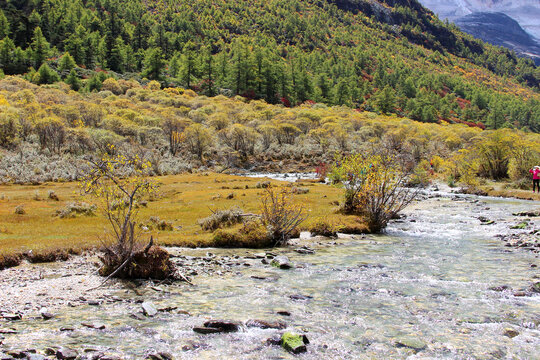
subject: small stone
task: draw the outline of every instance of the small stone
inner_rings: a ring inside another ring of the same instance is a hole
[[[513,338],[519,335],[519,332],[511,328],[508,328],[504,329],[504,334],[502,335],[509,337],[509,338]]]
[[[89,305],[94,306],[99,306],[100,304],[100,302],[96,300],[90,300],[86,303]]]
[[[535,292],[536,293],[540,293],[540,282],[537,282],[531,285],[531,291]]]
[[[27,360],[46,360],[48,359],[44,356],[39,354],[27,354],[26,357]]]
[[[276,267],[282,269],[289,269],[293,267],[293,266],[287,256],[277,256],[271,261],[271,265],[274,267]]]
[[[59,330],[63,332],[68,331],[74,331],[75,329],[74,327],[68,326],[63,326],[65,327],[61,327]]]
[[[146,319],[146,317],[140,313],[131,313],[129,316],[134,319],[139,320],[141,321]]]
[[[104,324],[100,323],[94,323],[84,322],[80,324],[88,328],[96,329],[101,330],[105,329],[106,326]]]
[[[308,295],[294,294],[289,296],[291,300],[306,301],[312,299],[313,297]]]
[[[77,358],[78,354],[78,352],[74,350],[69,348],[61,347],[61,348],[57,350],[56,355],[57,359],[64,360],[73,360]]]
[[[488,290],[499,292],[503,292],[502,291],[510,289],[510,287],[506,285],[501,285],[503,286],[497,286],[488,288]]]
[[[158,312],[158,311],[154,305],[150,302],[143,302],[141,305],[143,312],[143,314],[149,317],[151,317],[155,316]]]
[[[13,358],[18,359],[22,359],[26,357],[26,352],[19,350],[9,350],[7,353],[7,355],[11,356]]]
[[[291,316],[291,313],[289,311],[279,310],[281,311],[277,311],[277,314],[284,316]]]
[[[252,255],[256,257],[254,258],[259,258],[261,259],[266,257],[266,253],[256,253]]]
[[[41,309],[40,310],[40,314],[44,320],[48,320],[54,317],[54,314],[50,313],[47,308],[43,308]]]
[[[3,313],[2,316],[4,319],[14,321],[23,319],[21,314],[11,313]]]

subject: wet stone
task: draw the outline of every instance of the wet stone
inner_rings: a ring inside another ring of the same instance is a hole
[[[204,327],[209,328],[215,328],[220,329],[221,332],[235,332],[239,330],[240,326],[240,324],[236,322],[224,320],[211,320],[204,323]]]
[[[14,321],[23,319],[21,314],[9,313],[6,313],[2,314],[2,316],[4,319]]]
[[[158,312],[158,311],[154,305],[150,302],[143,302],[141,305],[143,312],[143,314],[149,317],[151,317],[155,316]]]
[[[218,333],[222,332],[222,330],[217,328],[209,327],[196,327],[192,329],[194,332],[202,334],[209,334]]]
[[[70,331],[74,331],[75,329],[74,327],[68,326],[63,326],[65,327],[61,327],[59,330],[63,332]]]
[[[68,348],[60,348],[56,353],[56,355],[57,359],[64,360],[73,360],[77,358],[78,354],[78,352],[72,349]]]
[[[101,323],[96,323],[85,322],[81,323],[82,326],[93,329],[101,330],[105,329],[106,326],[105,325]]]
[[[170,353],[162,352],[152,352],[147,355],[146,359],[151,360],[172,360],[173,358],[173,357]]]
[[[21,350],[9,350],[8,352],[7,350],[7,355],[11,356],[13,358],[18,359],[22,359],[26,357],[26,352]]]
[[[281,269],[289,269],[293,267],[293,266],[288,257],[284,256],[277,256],[271,261],[271,265],[274,267],[280,268]]]
[[[308,295],[295,294],[293,295],[289,295],[290,299],[298,301],[306,301],[312,299],[313,299],[313,297]]]
[[[284,323],[279,321],[267,321],[263,320],[251,319],[246,322],[246,326],[249,328],[273,329],[284,329],[288,326]]]
[[[279,310],[281,311],[277,311],[277,314],[284,316],[291,316],[291,313],[289,311]]]
[[[39,354],[28,354],[26,357],[27,360],[46,360],[48,359],[44,356]]]
[[[40,314],[43,319],[46,320],[52,319],[54,316],[54,314],[50,313],[47,308],[44,308],[40,309]]]
[[[513,338],[519,335],[519,332],[511,328],[505,328],[504,331],[503,335],[509,337],[509,338]]]
[[[488,290],[499,292],[501,292],[510,289],[510,287],[506,285],[503,285],[499,286],[489,287]]]

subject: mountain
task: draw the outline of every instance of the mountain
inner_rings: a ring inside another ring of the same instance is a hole
[[[5,75],[21,74],[36,84],[50,84],[62,80],[75,90],[89,92],[107,89],[114,94],[123,91],[107,78],[134,80],[144,84],[156,79],[162,87],[188,88],[207,96],[241,96],[247,100],[262,99],[269,103],[293,106],[309,102],[348,106],[356,109],[395,114],[426,122],[447,122],[484,123],[491,127],[510,126],[540,130],[533,116],[539,103],[540,71],[530,60],[517,57],[510,51],[489,45],[462,32],[453,24],[446,24],[415,0],[129,0],[19,0],[0,2],[0,66]]]
[[[540,0],[450,0],[446,1],[430,0],[420,0],[422,4],[436,13],[442,18],[448,19],[454,21],[461,17],[477,12],[500,12],[509,16],[518,22],[529,34],[540,40]]]
[[[540,65],[540,43],[522,29],[519,23],[507,15],[500,13],[475,12],[455,20],[455,23],[464,31],[474,36],[494,45],[506,47],[524,55],[529,56],[534,59],[537,65]]]

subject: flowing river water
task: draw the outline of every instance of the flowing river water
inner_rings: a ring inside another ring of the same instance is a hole
[[[204,257],[210,251],[219,257],[239,255],[238,262],[250,264],[235,267],[228,271],[193,276],[194,287],[183,282],[160,286],[157,292],[148,286],[140,288],[137,295],[131,290],[112,287],[110,293],[128,301],[105,302],[99,306],[85,305],[60,309],[52,320],[27,319],[9,324],[19,333],[5,336],[3,349],[13,348],[42,350],[51,346],[68,346],[89,357],[97,350],[115,352],[125,359],[141,359],[150,351],[165,351],[180,359],[387,359],[540,359],[540,294],[530,293],[525,296],[515,296],[516,292],[527,289],[540,276],[538,254],[522,249],[507,248],[495,235],[507,233],[517,220],[511,213],[539,208],[540,202],[447,195],[443,194],[413,204],[406,211],[406,219],[391,223],[384,235],[343,236],[336,240],[322,239],[304,239],[299,243],[315,249],[315,254],[299,254],[291,248],[276,251],[289,257],[295,268],[287,270],[276,269],[249,256],[260,251],[242,250],[200,250],[171,249],[172,253]],[[230,319],[243,322],[249,319],[278,320],[287,323],[287,330],[307,335],[310,341],[305,354],[293,355],[276,346],[267,345],[265,340],[285,330],[243,328],[237,333],[200,335],[193,332],[193,327],[200,326],[206,319]],[[158,308],[178,308],[169,312],[160,312],[154,317],[135,319],[129,314],[138,311],[142,300],[150,301]],[[104,324],[106,329],[100,330],[80,326],[84,321]],[[492,225],[481,225],[477,217],[484,215],[495,221]],[[502,285],[509,287],[501,291],[490,289]],[[537,217],[528,226],[538,228]],[[278,311],[290,311],[290,316],[278,315]],[[508,336],[508,329],[515,330],[514,337]],[[72,331],[59,331],[63,327],[72,327]]]

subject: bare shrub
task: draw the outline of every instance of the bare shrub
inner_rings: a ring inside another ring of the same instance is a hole
[[[143,162],[137,157],[130,159],[122,155],[112,156],[105,156],[99,160],[90,162],[90,168],[80,185],[85,193],[93,195],[101,204],[104,215],[108,221],[111,229],[108,237],[103,242],[103,252],[100,258],[104,266],[99,270],[102,276],[126,278],[148,278],[163,279],[171,275],[174,271],[174,267],[169,258],[169,254],[165,250],[153,245],[153,238],[146,245],[140,238],[140,230],[137,225],[138,205],[144,196],[157,191],[157,186],[148,178],[149,163]]]
[[[22,215],[26,214],[26,209],[25,211],[24,205],[18,205],[15,209],[14,213],[18,215]]]
[[[271,187],[265,189],[265,193],[261,200],[261,221],[268,231],[270,238],[274,241],[274,245],[278,246],[286,244],[298,227],[307,217],[305,210],[302,206],[294,204],[291,198],[293,194],[287,189],[277,190]]]

